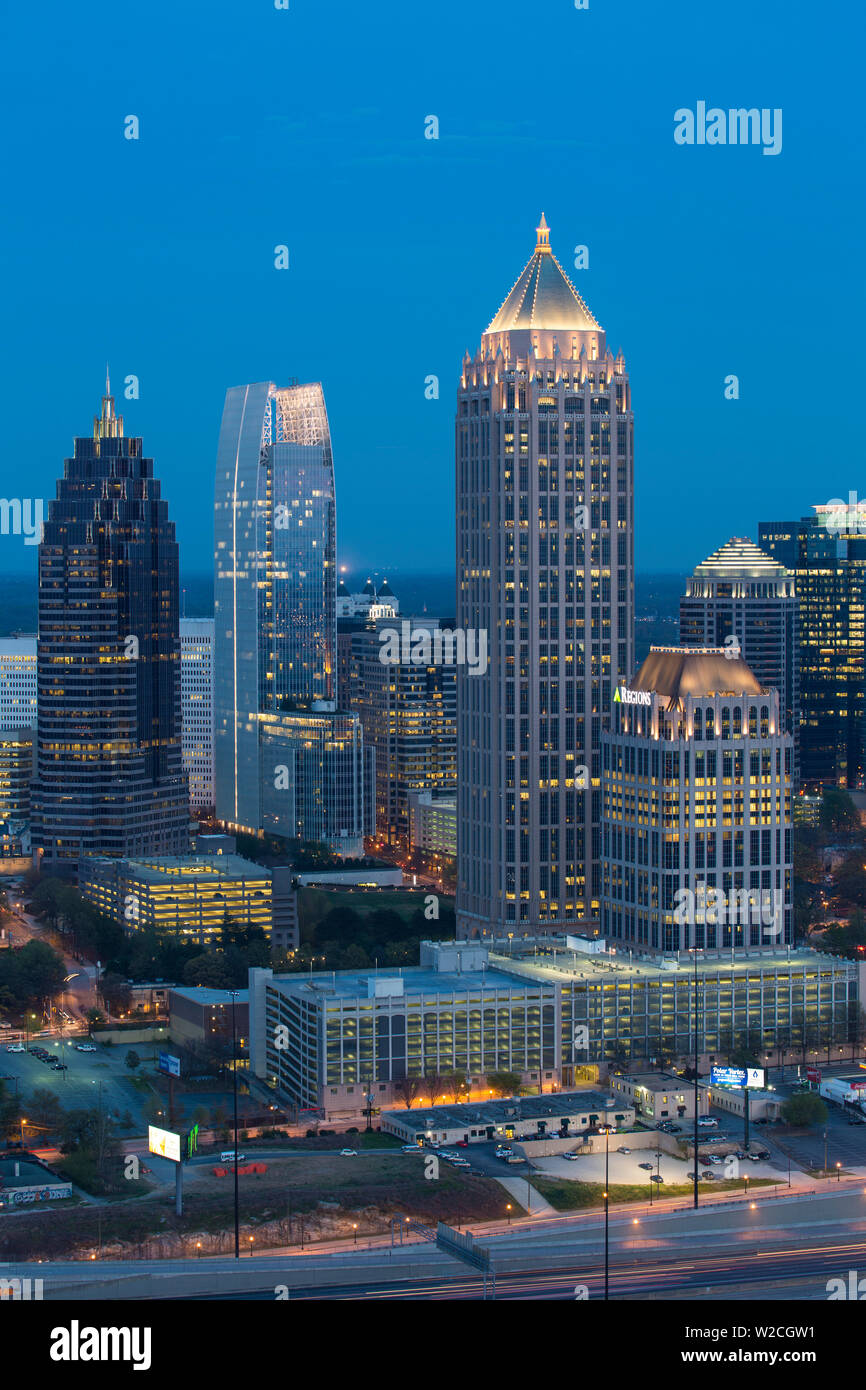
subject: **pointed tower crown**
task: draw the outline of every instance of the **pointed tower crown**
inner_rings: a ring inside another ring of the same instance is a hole
[[[551,330],[556,331],[600,329],[599,325],[553,253],[550,244],[550,232],[543,212],[537,231],[536,246],[532,256],[486,331],[491,334],[517,329]]]

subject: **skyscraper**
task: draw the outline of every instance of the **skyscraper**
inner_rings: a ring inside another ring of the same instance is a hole
[[[603,331],[553,254],[543,215],[534,252],[484,334],[474,359],[466,354],[457,398],[457,627],[488,630],[489,668],[483,677],[458,669],[458,932],[465,937],[563,931],[597,915],[601,817],[599,751],[602,730],[609,725],[614,690],[633,668],[633,415],[624,357],[611,355]]]
[[[858,790],[866,781],[866,536],[861,515],[827,503],[814,508],[815,515],[790,522],[770,521],[759,524],[759,546],[794,573],[798,604],[798,632],[800,687],[799,780],[804,787],[829,783]]]
[[[33,794],[33,844],[47,863],[75,863],[82,855],[176,854],[188,846],[188,797],[181,759],[181,722],[178,548],[151,459],[143,457],[141,438],[126,437],[107,382],[100,415],[95,417],[92,437],[75,439],[73,457],[66,460],[55,500],[50,502],[39,552],[39,632],[37,652],[37,766]]]
[[[217,817],[231,827],[257,833],[265,827],[288,838],[311,837],[311,828],[345,854],[362,852],[364,835],[372,832],[372,807],[368,805],[366,777],[355,787],[362,735],[352,716],[338,716],[336,701],[336,510],[330,434],[321,384],[280,388],[265,382],[228,389],[218,447],[215,504],[215,772]]]
[[[732,654],[737,649],[762,686],[778,691],[784,728],[795,737],[795,784],[799,730],[799,651],[797,639],[797,603],[794,574],[746,538],[732,538],[699,565],[687,582],[686,593],[680,603],[680,644],[691,647],[726,647]]]
[[[602,737],[604,813],[602,934],[616,946],[624,945],[639,952],[673,953],[696,947],[711,950],[779,949],[792,943],[792,736],[781,727],[777,692],[764,688],[745,662],[722,648],[653,648],[617,704],[617,725]]]
[[[415,790],[454,789],[456,785],[456,666],[401,659],[392,663],[382,662],[382,632],[399,628],[393,617],[380,619],[352,633],[352,653],[350,665],[350,704],[361,720],[366,741],[376,750],[376,833],[389,843],[408,845],[410,837],[410,793]],[[404,624],[415,639],[440,627],[439,619],[414,618]]]
[[[183,764],[188,778],[190,807],[196,810],[214,807],[213,700],[213,666],[214,620],[210,618],[180,619]]]

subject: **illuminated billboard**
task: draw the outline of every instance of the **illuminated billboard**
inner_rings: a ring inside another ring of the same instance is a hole
[[[181,1140],[179,1134],[161,1129],[151,1125],[148,1129],[148,1149],[150,1153],[180,1163],[181,1159]]]
[[[711,1070],[710,1084],[717,1086],[763,1089],[765,1078],[764,1069],[751,1067],[747,1068],[713,1066]]]
[[[158,1070],[168,1075],[179,1078],[181,1073],[180,1058],[168,1053],[160,1051],[158,1058]]]

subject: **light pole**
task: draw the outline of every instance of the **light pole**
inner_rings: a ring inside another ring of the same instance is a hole
[[[699,1133],[698,1119],[699,1109],[699,1096],[698,1073],[699,1051],[698,1030],[699,1020],[698,1011],[697,922],[693,924],[693,939],[692,944],[694,960],[693,1002],[694,1012],[694,1156],[693,1183],[693,1203],[694,1209],[698,1209],[699,1199],[698,1174],[698,1155]]]
[[[230,991],[232,1003],[232,1047],[233,1069],[233,1125],[234,1147],[233,1163],[234,1175],[234,1234],[235,1258],[239,1260],[239,1189],[238,1166],[238,1113],[236,1008],[237,990]]]
[[[612,1126],[606,1124],[604,1128],[605,1142],[605,1169],[604,1200],[604,1249],[605,1283],[604,1299],[608,1302],[609,1296],[609,1138]],[[605,1107],[609,1110],[613,1102],[608,1100]]]

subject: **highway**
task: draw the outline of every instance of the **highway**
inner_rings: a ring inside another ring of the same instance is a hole
[[[840,1193],[692,1212],[660,1213],[635,1222],[620,1215],[611,1222],[610,1297],[640,1299],[731,1295],[730,1291],[751,1289],[757,1298],[827,1299],[827,1281],[866,1266],[866,1191]],[[46,1299],[259,1299],[470,1299],[481,1298],[480,1277],[428,1242],[413,1245],[322,1253],[269,1252],[235,1261],[222,1256],[202,1259],[0,1266],[2,1276],[43,1277]],[[491,1252],[497,1299],[598,1299],[603,1293],[603,1225],[597,1219],[591,1227],[584,1222],[540,1221],[476,1239]]]

